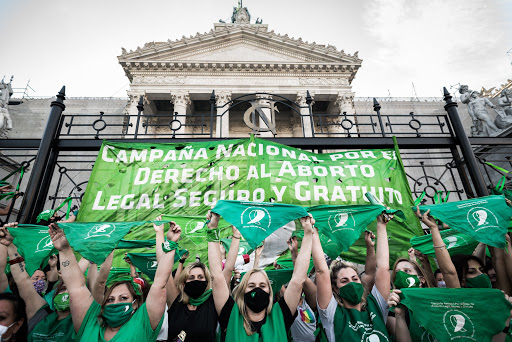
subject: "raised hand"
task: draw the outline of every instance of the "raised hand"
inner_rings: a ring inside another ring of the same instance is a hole
[[[0,243],[6,246],[8,246],[12,244],[13,240],[13,238],[11,234],[9,233],[8,228],[11,227],[15,227],[19,224],[17,222],[13,222],[5,225],[1,228],[0,229]]]
[[[189,256],[189,251],[186,251],[181,257],[180,259],[182,260],[186,260]]]
[[[262,245],[256,248],[255,252],[255,256],[260,257],[264,249],[264,244],[262,244]]]
[[[437,224],[434,219],[430,214],[429,216],[430,210],[430,209],[426,212],[423,214],[420,213],[419,206],[417,208],[416,214],[419,219],[430,228],[437,228]]]
[[[398,306],[400,303],[400,298],[399,293],[400,295],[401,291],[397,289],[394,289],[390,294],[388,297],[387,302],[389,307],[393,307],[394,309],[395,314],[402,314],[402,308],[398,307]]]
[[[308,215],[310,216],[307,216],[300,218],[300,221],[305,233],[314,233],[314,231],[313,227],[315,223],[315,220],[311,214]]]
[[[164,224],[157,225],[156,223],[153,223],[153,227],[156,233],[163,232],[164,230]],[[162,219],[162,214],[155,219],[155,221],[161,221]]]
[[[367,248],[373,248],[375,245],[375,236],[373,232],[366,230],[365,233],[365,241]]]
[[[239,239],[241,238],[241,234],[238,229],[234,226],[232,224],[232,237],[235,238]]]
[[[50,268],[54,268],[57,267],[58,258],[57,255],[53,254],[54,255],[51,255],[48,261],[48,266],[49,264]]]
[[[208,227],[210,229],[214,229],[218,228],[218,224],[220,219],[220,216],[217,214],[210,211],[209,211],[206,216],[207,220],[209,220]]]
[[[297,253],[298,251],[298,241],[296,236],[292,236],[294,237],[290,237],[290,238],[287,242],[289,250],[293,253]]]
[[[52,242],[55,248],[60,251],[61,251],[71,247],[67,239],[63,230],[59,227],[57,223],[53,223],[49,225],[49,234],[52,240]]]
[[[181,233],[181,227],[174,222],[172,220],[170,223],[170,228],[167,233],[167,240],[174,241],[172,242],[176,242],[180,239]]]

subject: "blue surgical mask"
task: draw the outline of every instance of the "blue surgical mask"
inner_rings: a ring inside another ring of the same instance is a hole
[[[446,288],[446,284],[445,281],[438,281],[437,283],[437,287],[442,288]]]

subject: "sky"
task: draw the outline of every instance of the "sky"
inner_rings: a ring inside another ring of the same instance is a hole
[[[275,32],[319,44],[330,44],[352,55],[357,51],[364,62],[352,84],[357,97],[419,97],[440,96],[443,85],[449,88],[458,84],[468,84],[471,89],[498,87],[512,77],[512,0],[431,0],[427,1],[411,0],[243,0],[243,6],[248,8],[252,16],[252,23],[258,17]],[[209,31],[218,20],[222,19],[228,22],[237,0],[147,0],[143,2],[131,0],[0,0],[0,21],[4,30],[0,52],[0,77],[14,75],[13,88],[24,88],[29,80],[32,88],[28,94],[33,97],[54,96],[65,84],[67,97],[125,97],[129,82],[117,60],[122,47],[132,51],[148,42],[172,40]]]

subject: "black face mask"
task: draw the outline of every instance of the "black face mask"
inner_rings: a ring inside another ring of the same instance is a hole
[[[207,281],[196,280],[192,280],[194,281],[186,282],[184,288],[184,292],[190,297],[195,299],[201,296],[205,291],[207,287]]]
[[[260,288],[257,287],[251,291],[244,294],[244,299],[246,304],[249,309],[255,313],[258,313],[266,309],[269,304],[270,300],[269,294]]]

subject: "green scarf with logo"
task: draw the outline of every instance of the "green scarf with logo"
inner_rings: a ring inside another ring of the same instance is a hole
[[[506,246],[505,236],[510,219],[512,215],[512,209],[507,205],[503,196],[488,196],[461,201],[444,203],[433,205],[427,205],[419,206],[420,212],[423,213],[430,209],[430,214],[438,218],[443,222],[447,224],[453,229],[466,234],[478,241],[495,247],[502,248]]]
[[[468,255],[472,254],[479,242],[475,240],[470,236],[453,229],[440,230],[440,234],[450,255],[454,255],[461,254]],[[432,236],[429,234],[423,236],[419,236],[411,238],[410,242],[413,248],[428,256],[435,256],[435,250],[433,246]]]
[[[106,258],[115,248],[119,241],[133,228],[141,226],[153,222],[151,221],[136,221],[134,222],[79,222],[65,223],[59,222],[58,225],[63,229],[70,244],[76,252],[80,253],[81,256],[99,265],[103,263]],[[165,221],[153,221],[159,223],[165,223]],[[146,228],[153,230],[151,226]]]
[[[26,266],[27,273],[31,276],[38,269],[46,265],[50,256],[54,254],[59,254],[58,250],[54,248],[52,241],[48,232],[48,227],[44,226],[28,224],[20,224],[16,227],[11,227],[7,229],[14,239],[13,242],[16,246],[20,255],[24,257]]]
[[[325,235],[334,245],[327,242],[328,246],[326,254],[335,259],[341,252],[346,252],[349,248],[361,235],[368,225],[387,209],[381,205],[362,205],[340,206],[322,205],[308,208],[307,211],[312,214],[316,222],[315,225],[318,229],[321,235]],[[387,212],[405,218],[403,211],[389,210]]]
[[[137,267],[140,271],[148,276],[152,280],[154,280],[155,275],[158,265],[156,255],[156,253],[127,253],[127,256],[135,267]],[[180,248],[174,256],[174,263],[176,263],[182,255],[188,251],[181,249]]]
[[[227,200],[220,200],[212,210],[212,212],[217,213],[230,223],[237,228],[248,242],[250,246],[254,249],[266,238],[275,231],[289,222],[302,217],[309,216],[304,208],[296,205],[270,203],[266,202],[250,202]]]
[[[238,255],[251,254],[254,250],[252,249],[247,241],[241,240],[239,244],[239,250]],[[232,238],[223,238],[222,237],[221,242],[224,247],[226,251],[226,253],[229,252],[230,247],[232,242]]]
[[[440,341],[480,341],[484,342],[491,341],[493,336],[499,333],[504,329],[506,320],[509,316],[512,306],[504,297],[503,293],[497,289],[474,289],[426,288],[420,289],[411,288],[402,290],[401,303],[409,309],[415,321],[425,328],[428,332]]]
[[[116,249],[124,249],[145,248],[150,248],[155,247],[156,243],[156,240],[127,240],[121,239],[116,247]]]
[[[270,314],[266,318],[266,322],[261,326],[260,334],[256,333],[250,336],[247,335],[244,328],[244,322],[243,317],[240,313],[237,304],[235,303],[230,315],[226,332],[225,342],[264,342],[287,341],[287,333],[285,327],[284,318],[279,303],[275,303]]]

